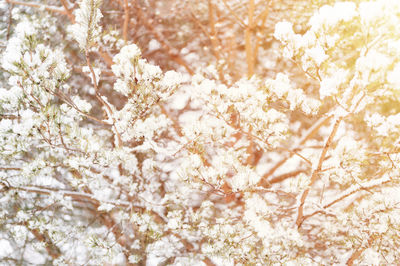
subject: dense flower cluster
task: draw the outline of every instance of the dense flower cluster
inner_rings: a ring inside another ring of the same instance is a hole
[[[261,29],[273,4],[260,13],[257,9],[266,1],[247,0],[245,12],[241,1],[194,1],[189,13],[193,22],[209,38],[210,48],[201,49],[214,54],[215,62],[194,55],[195,47],[176,49],[161,34],[173,19],[167,16],[161,25],[156,25],[160,20],[146,17],[146,10],[134,1],[113,1],[81,0],[76,6],[61,0],[62,7],[7,0],[0,8],[2,12],[10,7],[10,20],[0,22],[7,30],[1,32],[0,120],[0,264],[114,265],[249,265],[394,264],[400,260],[399,178],[400,150],[400,59],[400,2],[392,0],[349,1],[320,6],[308,20],[308,24],[294,26],[295,22],[281,21],[275,25],[274,32],[264,35]],[[144,47],[130,41],[129,37],[140,31],[140,21],[155,38]],[[160,50],[181,67],[168,71],[151,56]],[[247,76],[242,76],[230,58],[236,53],[246,58]],[[266,75],[260,72],[256,64],[275,65],[277,70]],[[234,49],[235,33],[243,31],[245,40]],[[236,23],[214,20],[223,11]],[[175,35],[177,46],[186,38],[187,29]],[[232,25],[233,30],[222,34],[220,29]],[[166,11],[164,5],[158,2],[153,8]],[[115,14],[122,14],[121,32],[116,29],[121,21]],[[207,12],[208,29],[202,19]],[[64,16],[60,23],[54,14]],[[131,30],[128,25],[134,20],[136,24]],[[119,11],[106,9],[118,5]],[[208,42],[198,40],[198,47]],[[281,52],[286,59],[275,56]]]

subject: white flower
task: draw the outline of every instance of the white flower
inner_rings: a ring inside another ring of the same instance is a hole
[[[320,89],[319,91],[321,100],[323,98],[331,96],[337,93],[340,85],[346,81],[348,73],[349,72],[343,69],[339,69],[331,76],[323,79],[320,84]]]
[[[378,71],[382,69],[385,69],[393,60],[386,55],[374,49],[372,49],[368,51],[368,52],[365,56],[361,56],[357,59],[356,64],[356,69],[362,73],[370,74],[368,73],[371,71]]]
[[[112,70],[114,74],[120,77],[123,76],[129,77],[133,75],[134,74],[133,63],[140,58],[141,54],[140,50],[135,44],[131,44],[123,47],[118,54],[114,56],[113,61],[116,63],[112,66]]]
[[[22,39],[26,38],[25,37],[34,35],[37,33],[37,29],[35,28],[35,24],[25,19],[18,23],[15,29],[15,31],[17,38]]]
[[[387,78],[388,82],[395,86],[395,89],[400,89],[400,63],[397,63],[394,68],[393,70],[388,73]]]
[[[366,263],[367,261],[369,265],[381,265],[382,259],[381,260],[381,255],[372,248],[368,248],[361,254],[363,254],[364,260]]]
[[[291,90],[292,88],[290,81],[287,75],[280,73],[278,73],[275,79],[275,80],[268,79],[265,83],[266,86],[274,93],[275,93],[278,98],[281,98]]]
[[[14,37],[8,41],[8,43],[7,47],[5,51],[2,55],[2,66],[5,70],[10,71],[17,71],[18,67],[14,65],[14,63],[19,62],[22,56],[22,39]]]
[[[110,211],[115,207],[113,204],[107,203],[103,203],[96,209],[99,211],[109,212]]]
[[[244,190],[254,185],[259,181],[261,177],[255,173],[255,172],[248,168],[244,168],[235,175],[233,177],[231,181],[232,189],[234,191]]]
[[[128,258],[129,262],[133,264],[135,264],[141,261],[141,257],[138,255],[130,255]]]
[[[356,4],[352,2],[338,2],[334,4],[335,15],[337,16],[337,20],[349,21],[350,20],[355,16],[357,15],[356,6]]]
[[[96,82],[96,85],[98,85],[100,79],[101,69],[99,68],[95,68],[93,67],[92,69],[94,73]],[[88,75],[90,77],[92,84],[94,84],[93,75],[89,67],[90,66],[84,66],[83,68],[82,66],[82,71]]]
[[[149,42],[148,47],[149,51],[152,51],[157,50],[161,48],[161,45],[157,40],[153,39]]]
[[[366,2],[361,2],[358,9],[359,9],[359,13],[362,20],[367,23],[373,22],[375,20],[381,17],[383,10],[383,6],[381,2],[379,1],[364,1]]]
[[[277,40],[282,41],[288,41],[290,38],[294,36],[293,25],[292,23],[285,21],[283,22],[279,22],[275,25],[275,29],[274,36]]]
[[[309,22],[309,24],[312,28],[313,31],[317,31],[322,28],[325,27],[325,28],[335,26],[338,22],[343,21],[350,21],[353,17],[357,15],[356,9],[356,5],[351,2],[338,2],[333,6],[325,5],[321,7],[317,13],[313,15]]]
[[[181,83],[183,79],[182,75],[180,73],[173,71],[167,71],[164,75],[163,79],[161,80],[161,84],[163,87],[170,88],[174,88],[180,84],[182,84]]]
[[[102,15],[99,7],[101,3],[101,0],[81,0],[79,4],[80,8],[75,11],[75,19],[76,23],[70,26],[69,26],[68,30],[79,44],[79,47],[83,50],[92,47],[99,39],[102,28],[99,24]]]
[[[127,83],[120,79],[116,79],[118,80],[114,83],[114,90],[124,95],[124,96],[128,96],[131,91],[131,89]]]
[[[78,108],[80,110],[87,113],[88,112],[91,110],[92,106],[88,101],[82,99],[78,96],[74,96],[73,95],[72,100],[74,103]]]
[[[306,49],[305,54],[307,56],[313,60],[317,66],[320,66],[322,62],[324,62],[328,57],[325,52],[323,48],[319,45],[316,46],[309,49]]]

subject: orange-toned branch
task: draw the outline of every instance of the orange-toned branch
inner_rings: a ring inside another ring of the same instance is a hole
[[[37,8],[43,8],[48,11],[51,12],[67,15],[66,9],[65,11],[64,8],[59,7],[40,4],[33,2],[25,2],[10,0],[6,0],[7,3],[12,4],[25,6]]]
[[[192,17],[193,21],[198,25],[205,35],[209,38],[211,45],[211,49],[215,58],[216,58],[217,62],[218,63],[221,58],[221,45],[219,39],[218,41],[217,33],[215,25],[214,10],[214,6],[211,1],[211,0],[208,1],[208,5],[209,25],[210,31],[207,30],[197,18],[193,11],[191,10],[190,10]],[[222,82],[225,82],[224,74],[222,68],[218,66],[218,73],[219,77]]]
[[[210,35],[210,39],[214,52],[217,61],[220,59],[219,46],[220,45],[218,40],[217,38],[217,34],[215,26],[214,10],[214,6],[211,1],[212,0],[208,0],[208,11],[209,19]]]
[[[40,230],[35,228],[35,229],[30,228],[27,221],[24,224],[26,227],[34,236],[38,241],[43,243],[45,244],[45,248],[48,254],[54,259],[56,259],[62,255],[61,251],[53,242],[49,236],[47,232],[40,232]]]
[[[303,169],[297,170],[296,170],[277,176],[267,182],[270,184],[279,183],[289,178],[294,177],[300,174],[300,173],[304,173],[308,170]]]
[[[64,8],[66,12],[66,14],[72,23],[75,23],[75,16],[73,14],[71,10],[68,6],[68,4],[66,0],[60,0],[60,1]]]
[[[129,18],[130,20],[129,13],[129,7],[128,0],[124,0],[124,15],[123,32],[123,37],[126,44],[128,40],[128,32]]]
[[[315,122],[313,126],[309,128],[302,138],[298,141],[298,143],[294,145],[293,150],[297,150],[298,149],[303,145],[312,137],[316,134],[323,125],[329,121],[331,117],[322,117],[316,122]],[[280,167],[289,159],[295,154],[291,153],[288,156],[282,159],[275,164],[268,172],[263,175],[263,177],[260,182],[261,182],[274,174],[276,170]]]
[[[96,97],[102,105],[106,108],[107,112],[107,115],[112,119],[113,123],[114,132],[116,136],[116,146],[121,148],[122,144],[122,140],[117,128],[115,119],[113,116],[113,112],[109,104],[102,97],[99,91],[97,84],[96,76],[90,62],[89,53],[87,49],[85,53],[86,58],[86,62],[89,69],[90,70],[94,88],[95,88]]]
[[[246,26],[246,25],[243,21],[237,14],[226,2],[226,0],[222,0],[222,1],[224,5],[231,14],[236,20],[237,23],[243,28],[247,27]]]
[[[160,33],[155,30],[154,26],[150,23],[148,18],[147,16],[142,9],[138,4],[136,0],[134,3],[135,5],[135,9],[137,18],[142,21],[143,24],[152,34],[161,45],[163,50],[167,52],[168,56],[174,61],[185,68],[188,73],[192,75],[194,74],[194,71],[189,67],[188,63],[177,54],[173,52],[173,50],[169,44],[167,42],[164,36]]]
[[[345,191],[340,195],[338,197],[323,205],[321,209],[315,211],[307,215],[304,215],[302,222],[303,222],[307,219],[319,213],[324,213],[324,210],[343,200],[356,193],[362,191],[360,190],[365,190],[369,191],[369,189],[372,189],[386,184],[394,180],[386,177],[385,177],[377,179],[367,183],[356,185],[358,186],[351,187]]]
[[[130,202],[118,200],[114,201],[101,201],[94,197],[94,195],[88,193],[71,191],[67,190],[58,189],[42,187],[28,186],[23,186],[19,187],[9,186],[5,184],[2,184],[5,188],[11,190],[22,191],[44,195],[50,195],[54,193],[58,194],[65,198],[70,198],[73,200],[82,202],[83,201],[89,202],[96,205],[100,205],[104,202],[105,203],[111,204],[117,207],[124,208],[132,208],[136,211],[140,211],[144,210],[142,207],[133,205]]]
[[[347,261],[346,264],[347,266],[351,266],[355,263],[353,262],[358,259],[367,248],[369,248],[378,237],[378,235],[376,234],[372,234],[369,238],[367,244],[364,246],[359,247],[356,251],[355,250]]]
[[[254,73],[254,62],[253,46],[252,41],[254,29],[254,15],[255,7],[254,0],[249,0],[248,5],[248,24],[246,25],[245,32],[245,45],[246,57],[248,72],[247,74],[249,79]]]
[[[326,155],[331,145],[339,127],[339,126],[343,119],[343,117],[339,117],[335,122],[332,129],[330,134],[326,142],[319,158],[318,164],[317,166],[312,173],[310,183],[308,187],[306,188],[301,197],[300,202],[298,209],[298,215],[296,221],[297,226],[300,227],[302,223],[304,218],[303,215],[303,209],[305,202],[306,199],[309,193],[311,188],[318,178],[320,172],[322,168],[322,165],[326,157]]]
[[[264,27],[267,17],[269,13],[269,7],[270,9],[269,3],[270,3],[269,1],[268,5],[260,15],[256,18],[255,25],[256,25],[258,29],[256,32],[256,38],[254,50],[254,63],[256,63],[257,55],[258,57],[258,52],[262,39],[262,35],[260,31]],[[260,21],[260,25],[259,23]]]

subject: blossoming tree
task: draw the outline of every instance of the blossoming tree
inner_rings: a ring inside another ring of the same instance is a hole
[[[98,0],[30,2],[7,0],[1,4],[0,143],[0,259],[2,264],[97,265],[257,265],[394,264],[400,260],[399,177],[400,149],[400,2],[395,0],[319,1],[305,9],[310,1],[181,1],[103,1]]]

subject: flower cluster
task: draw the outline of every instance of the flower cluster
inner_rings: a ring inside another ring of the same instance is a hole
[[[1,53],[0,92],[0,263],[68,265],[72,264],[149,265],[247,265],[394,264],[400,260],[399,247],[400,103],[400,48],[399,25],[400,3],[395,0],[347,1],[321,6],[307,18],[308,24],[285,21],[276,23],[274,34],[264,35],[269,27],[264,25],[270,11],[275,13],[283,4],[269,3],[277,9],[257,10],[263,3],[232,1],[191,1],[188,10],[183,10],[180,1],[135,1],[82,0],[75,6],[61,0],[62,7],[20,2],[0,3],[0,14],[12,3],[9,19],[0,18]],[[207,38],[187,38],[194,24]],[[261,72],[263,62],[277,67],[275,71]],[[176,23],[182,29],[166,37]],[[238,68],[246,66],[247,76],[242,76]],[[204,57],[194,54],[200,50],[211,55]],[[148,4],[156,11],[149,10],[140,6]],[[242,62],[232,62],[236,53]],[[237,43],[241,32],[245,38]]]

